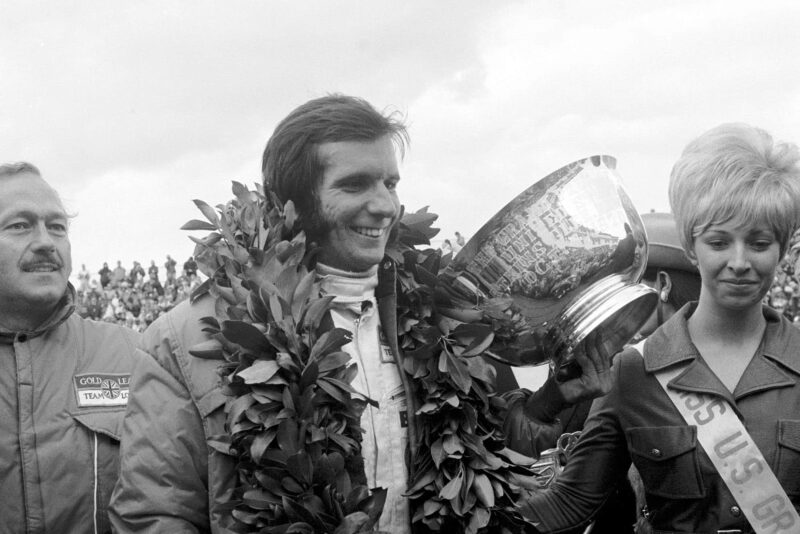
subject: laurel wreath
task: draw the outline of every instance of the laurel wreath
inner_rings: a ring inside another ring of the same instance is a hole
[[[195,257],[207,280],[192,293],[193,301],[206,294],[215,299],[215,316],[201,319],[209,339],[189,351],[196,357],[219,360],[223,391],[226,395],[226,434],[208,439],[212,447],[235,458],[239,484],[230,504],[236,531],[289,534],[374,532],[385,500],[385,489],[368,489],[363,471],[360,418],[368,401],[351,387],[358,368],[341,348],[352,339],[349,331],[332,327],[326,319],[333,297],[322,297],[313,267],[315,248],[307,244],[292,203],[282,205],[271,191],[233,183],[234,199],[215,208],[200,200],[194,201],[207,220],[191,220],[182,229],[211,231],[205,238],[195,238]],[[410,500],[413,532],[513,533],[526,531],[530,526],[519,513],[516,503],[522,489],[539,485],[530,467],[534,460],[505,447],[502,424],[507,404],[495,391],[495,371],[482,356],[514,349],[523,326],[510,301],[495,298],[477,306],[455,296],[441,275],[449,259],[436,250],[422,247],[439,231],[431,226],[437,217],[425,209],[402,216],[397,241],[386,251],[398,267],[397,328],[399,345],[404,355],[401,373],[413,392],[408,405],[415,413],[409,433],[412,455],[406,496]]]

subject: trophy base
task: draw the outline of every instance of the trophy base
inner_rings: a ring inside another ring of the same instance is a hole
[[[554,352],[550,360],[550,364],[558,380],[562,381],[580,374],[580,368],[576,364],[573,352],[576,346],[592,332],[596,330],[600,333],[604,351],[611,356],[619,352],[644,324],[655,309],[658,297],[656,291],[643,284],[630,282],[629,278],[621,275],[611,275],[593,284],[568,307],[563,311],[554,327],[555,338],[564,341],[561,345],[553,348]]]

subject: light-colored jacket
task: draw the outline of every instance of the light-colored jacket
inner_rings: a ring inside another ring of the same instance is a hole
[[[187,300],[155,321],[143,334],[142,346],[150,357],[143,358],[135,371],[130,401],[122,432],[120,479],[112,497],[110,519],[117,532],[230,533],[231,519],[230,500],[237,482],[234,458],[217,451],[206,443],[208,439],[225,433],[225,397],[219,387],[218,361],[198,358],[187,353],[191,347],[208,339],[200,322],[201,317],[215,316],[214,300],[207,296],[191,304]],[[396,273],[392,260],[385,259],[379,266],[379,281],[375,291],[381,327],[390,351],[402,367],[403,355],[398,346],[397,322]],[[406,373],[401,373],[407,406],[409,441],[412,445],[418,432],[414,385]],[[539,436],[538,423],[525,419],[522,402],[517,402],[514,411],[517,422],[508,426],[523,436]],[[516,387],[512,372],[504,367],[499,385],[504,390]],[[348,469],[353,482],[366,483],[362,465]],[[407,480],[396,480],[397,486],[405,489]],[[413,451],[404,451],[407,458],[413,456]]]
[[[206,296],[191,304],[187,300],[155,321],[143,334],[142,346],[149,355],[140,362],[135,371],[131,398],[122,431],[121,475],[112,497],[110,518],[117,532],[228,533],[232,522],[229,503],[237,480],[234,459],[208,446],[207,438],[226,433],[224,406],[226,398],[219,387],[218,360],[200,359],[189,354],[189,348],[207,339],[199,319],[216,315],[213,298]],[[380,319],[393,351],[397,351],[396,316],[396,301],[394,297],[394,270],[390,266],[391,274],[382,276],[375,294],[380,308],[391,317]],[[365,481],[362,467],[360,473],[351,473],[351,479]]]
[[[138,333],[120,326],[86,320],[73,313],[73,290],[71,286],[57,313],[42,327],[34,332],[0,333],[0,447],[0,533],[89,533],[110,531],[106,508],[117,476],[119,431],[124,413],[128,383],[134,364]]]
[[[111,500],[110,519],[116,532],[224,533],[230,523],[230,511],[223,506],[231,497],[236,481],[234,459],[209,447],[205,438],[224,433],[224,406],[226,398],[219,389],[218,360],[207,360],[194,357],[188,353],[190,347],[207,339],[201,329],[200,318],[215,315],[213,298],[205,297],[191,305],[187,300],[156,320],[143,334],[142,345],[148,354],[136,366],[127,415],[122,428],[121,465],[120,478]]]

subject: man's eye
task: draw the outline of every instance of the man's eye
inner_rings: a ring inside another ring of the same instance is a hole
[[[361,182],[346,182],[341,184],[341,188],[345,191],[350,192],[356,192],[362,190],[364,186]]]
[[[11,230],[20,231],[29,228],[29,224],[25,222],[16,222],[14,223],[10,224],[6,227]]]
[[[398,181],[394,180],[389,180],[385,182],[385,187],[389,190],[394,190],[396,189],[398,185]]]
[[[63,235],[67,233],[67,229],[66,225],[59,223],[53,223],[49,225],[49,229],[53,232],[59,235]]]

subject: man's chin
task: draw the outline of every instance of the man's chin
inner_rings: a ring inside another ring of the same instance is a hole
[[[380,263],[384,256],[383,250],[377,251],[361,251],[356,254],[347,255],[335,254],[326,254],[323,247],[323,252],[318,256],[318,261],[331,267],[351,272],[361,272],[369,270]]]
[[[49,303],[57,303],[65,294],[67,287],[66,283],[62,281],[63,282],[57,283],[43,284],[25,291],[25,297],[33,303],[38,303],[38,305],[45,305]]]

